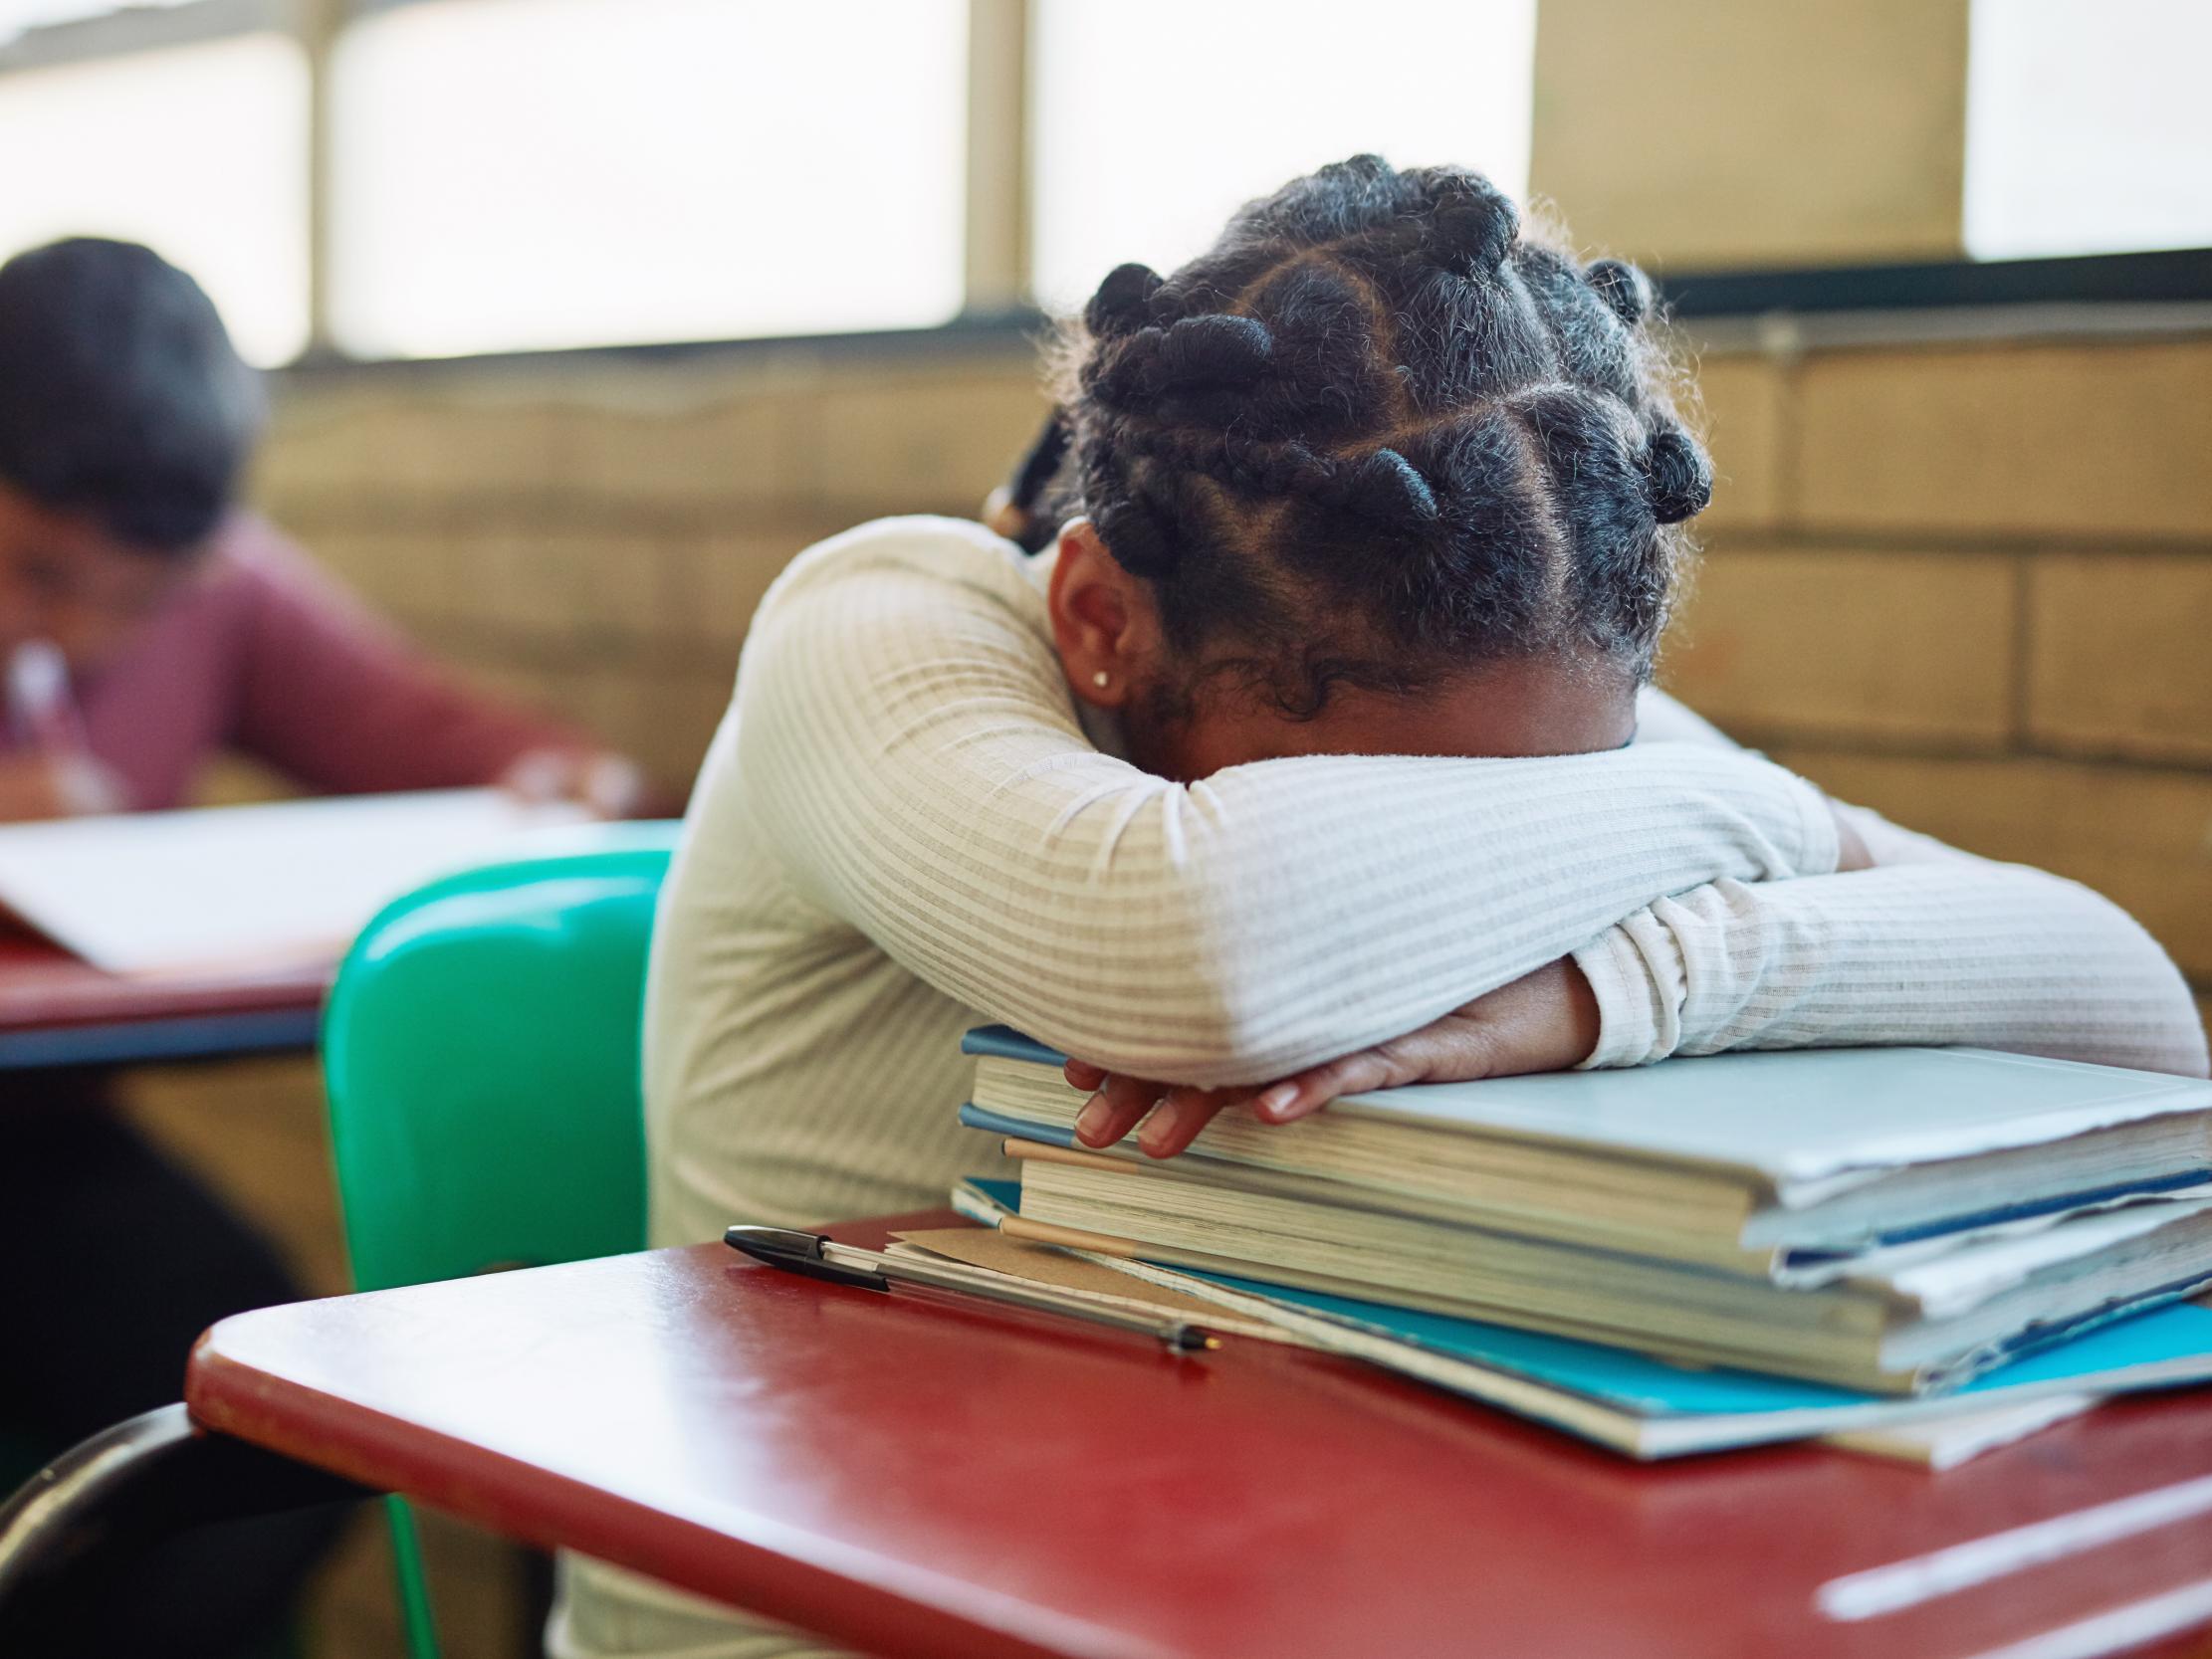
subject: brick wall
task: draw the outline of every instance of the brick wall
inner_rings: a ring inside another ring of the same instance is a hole
[[[2212,334],[1708,352],[1700,373],[1721,480],[1706,525],[1707,557],[1666,658],[1666,680],[1710,717],[1844,795],[1982,852],[2036,862],[2097,885],[2136,912],[2208,994],[2212,987]],[[751,607],[784,559],[814,538],[883,512],[969,512],[1029,437],[1041,413],[1025,348],[1010,342],[905,361],[785,350],[667,360],[300,374],[286,385],[258,485],[264,504],[369,598],[488,684],[586,720],[675,784],[687,779],[722,710]]]
[[[802,354],[725,356],[659,367],[533,365],[529,370],[357,371],[295,375],[284,388],[256,483],[259,501],[339,574],[422,639],[496,690],[553,708],[600,729],[673,785],[687,782],[728,698],[740,642],[759,595],[790,555],[819,537],[883,513],[973,512],[1043,419],[1027,349],[1014,341],[942,362],[845,362]]]
[[[1981,853],[2035,863],[2092,884],[2126,906],[2165,943],[2204,996],[2212,991],[2212,336],[1820,348],[1776,359],[1746,354],[1709,360],[1702,375],[1721,474],[1700,578],[1671,643],[1663,677],[1716,722],[1848,797]]]

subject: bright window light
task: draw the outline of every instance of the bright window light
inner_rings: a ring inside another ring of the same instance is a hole
[[[1078,307],[1113,266],[1138,259],[1166,272],[1209,246],[1235,206],[1327,161],[1370,150],[1401,166],[1453,162],[1478,167],[1518,200],[1526,191],[1531,137],[1535,0],[1275,0],[1264,8],[1196,4],[1188,0],[1039,0],[1034,34],[1033,286],[1041,302],[1054,311]]]
[[[0,0],[0,44],[4,44],[25,31],[50,24],[77,21],[124,9],[124,4],[114,0]],[[142,8],[173,7],[184,0],[127,0],[128,4]]]
[[[2201,0],[1974,0],[1971,12],[1964,229],[1967,252],[1980,259],[2092,254],[2212,245],[2212,101],[2204,94],[2205,67],[2212,62],[2212,7]]]
[[[9,157],[0,191],[0,258],[66,235],[94,234],[143,242],[195,276],[217,305],[243,356],[269,365],[296,357],[307,341],[309,291],[309,80],[304,56],[293,40],[269,33],[257,35],[0,75],[0,157]]]
[[[333,68],[332,326],[340,344],[358,354],[411,356],[934,324],[960,310],[964,262],[966,8],[959,0],[810,0],[804,5],[733,4],[728,0],[437,0],[366,17],[342,38]]]

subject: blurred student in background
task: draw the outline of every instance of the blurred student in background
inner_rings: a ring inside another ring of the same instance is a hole
[[[235,490],[260,428],[261,391],[199,286],[143,246],[79,238],[28,252],[0,266],[0,665],[6,668],[6,726],[0,730],[0,821],[178,806],[214,751],[242,750],[316,791],[355,792],[500,783],[620,815],[640,803],[640,771],[576,731],[474,694],[432,665],[318,572],[273,526],[237,505]],[[101,1078],[47,1076],[0,1084],[0,1327],[23,1341],[23,1358],[0,1368],[0,1432],[52,1448],[178,1397],[189,1342],[218,1317],[304,1295],[263,1239],[111,1112]],[[277,1619],[331,1531],[329,1520],[278,1519],[185,1541],[58,1640],[51,1653],[220,1654]]]
[[[77,238],[26,253],[0,267],[0,655],[10,664],[10,728],[0,735],[0,820],[179,805],[200,765],[217,749],[243,750],[318,791],[354,792],[506,782],[539,794],[571,795],[613,816],[637,804],[639,772],[575,732],[463,690],[323,577],[271,524],[236,506],[233,493],[259,431],[262,401],[256,374],[238,359],[210,302],[190,278],[139,245]]]

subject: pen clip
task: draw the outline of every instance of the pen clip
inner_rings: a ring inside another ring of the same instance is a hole
[[[886,1292],[890,1286],[879,1274],[826,1261],[822,1257],[823,1236],[798,1230],[761,1225],[737,1224],[727,1227],[723,1242],[753,1259],[792,1273],[833,1283]]]

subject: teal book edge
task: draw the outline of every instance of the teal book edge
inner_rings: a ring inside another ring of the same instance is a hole
[[[961,1047],[963,1053],[973,1056],[988,1056],[1055,1066],[1064,1064],[1068,1056],[1027,1037],[1007,1026],[995,1024],[972,1029],[964,1034]]]
[[[1602,1432],[1583,1419],[1530,1404],[1525,1413],[1641,1456],[1670,1455],[1929,1417],[1935,1414],[2054,1392],[2110,1392],[2212,1380],[2212,1311],[2183,1301],[2128,1315],[2011,1360],[1945,1395],[1907,1400],[1729,1368],[1688,1368],[1628,1349],[1476,1321],[1226,1276],[1172,1270],[1187,1277],[1342,1324],[1419,1351],[1595,1405],[1625,1421],[1615,1432]],[[993,1210],[1019,1213],[1018,1181],[970,1178],[954,1196],[964,1214],[985,1221]],[[1457,1391],[1487,1397],[1472,1386]]]

